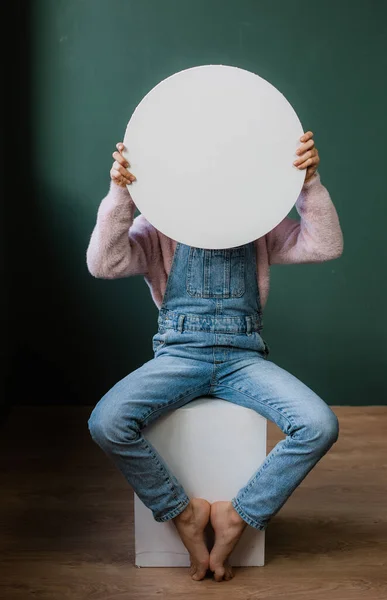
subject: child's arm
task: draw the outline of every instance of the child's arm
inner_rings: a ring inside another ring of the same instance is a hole
[[[115,279],[138,274],[146,275],[151,257],[155,255],[158,238],[156,231],[146,219],[140,214],[134,219],[135,205],[126,187],[122,187],[111,181],[110,190],[99,206],[96,223],[87,250],[87,266],[90,273],[97,278]]]
[[[343,253],[343,237],[337,213],[327,189],[322,185],[319,173],[317,172],[304,185],[296,203],[297,210],[301,218],[300,222],[287,217],[266,236],[270,264],[279,264],[321,262],[337,258]]]

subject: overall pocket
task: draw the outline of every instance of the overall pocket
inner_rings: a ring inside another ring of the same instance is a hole
[[[152,344],[153,352],[155,353],[160,349],[166,345],[167,341],[167,331],[166,331],[162,333],[158,332],[153,336],[152,340]]]
[[[220,298],[241,297],[245,292],[245,261],[246,249],[244,245],[239,247],[223,249],[205,249],[194,247],[190,247],[187,269],[186,286],[186,290],[188,294],[194,297],[209,298]]]
[[[252,334],[255,347],[255,350],[260,353],[263,357],[263,358],[267,359],[269,355],[270,351],[270,349],[268,345],[261,335],[261,333],[256,331],[252,333]]]

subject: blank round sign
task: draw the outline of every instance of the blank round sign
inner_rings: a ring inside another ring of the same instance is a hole
[[[124,157],[132,164],[130,169],[138,180],[128,187],[136,206],[154,227],[172,239],[191,246],[212,249],[230,248],[248,243],[268,233],[286,217],[299,196],[305,177],[305,170],[299,170],[293,164],[303,131],[301,124],[292,106],[274,86],[259,76],[243,69],[220,65],[204,65],[179,72],[162,81],[147,94],[136,108],[126,128]]]

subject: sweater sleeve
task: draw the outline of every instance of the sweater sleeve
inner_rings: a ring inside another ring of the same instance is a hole
[[[270,264],[283,264],[321,262],[338,258],[343,253],[343,237],[336,209],[333,204],[328,191],[321,182],[320,176],[317,171],[312,178],[304,184],[296,203],[296,209],[301,218],[300,221],[287,217],[266,236]]]
[[[86,254],[86,261],[89,272],[97,278],[114,279],[138,274],[147,275],[151,259],[155,252],[158,244],[158,237],[156,231],[148,221],[140,214],[134,219],[134,214],[136,207],[132,198],[127,188],[123,188],[111,181],[109,192],[101,202],[98,209],[96,223],[90,239]]]

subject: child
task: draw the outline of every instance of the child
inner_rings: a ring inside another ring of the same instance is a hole
[[[342,234],[337,214],[327,189],[322,185],[318,171],[319,156],[313,140],[313,133],[309,131],[301,137],[294,168],[307,169],[305,181],[296,205],[301,218],[300,223],[287,217],[266,236],[239,247],[219,250],[197,248],[178,243],[157,230],[140,214],[134,219],[135,205],[126,186],[136,180],[122,154],[123,143],[117,144],[111,171],[110,191],[100,204],[96,223],[87,252],[87,264],[91,275],[102,278],[118,278],[139,274],[143,275],[159,311],[157,332],[153,337],[153,358],[118,382],[96,405],[89,419],[90,435],[114,462],[159,523],[173,519],[179,534],[190,555],[192,580],[202,580],[210,568],[216,581],[228,580],[234,577],[227,559],[247,525],[263,531],[295,489],[338,438],[339,428],[337,417],[327,404],[300,381],[267,359],[268,349],[260,334],[262,330],[262,310],[267,299],[269,284],[269,265],[274,264],[320,262],[340,257],[343,245]],[[201,395],[211,395],[253,409],[277,424],[286,435],[273,449],[251,478],[232,500],[210,503],[200,498],[188,498],[182,486],[155,450],[142,435],[142,429],[170,410],[175,410]],[[215,542],[210,554],[205,543],[204,532],[209,519],[215,532]]]

